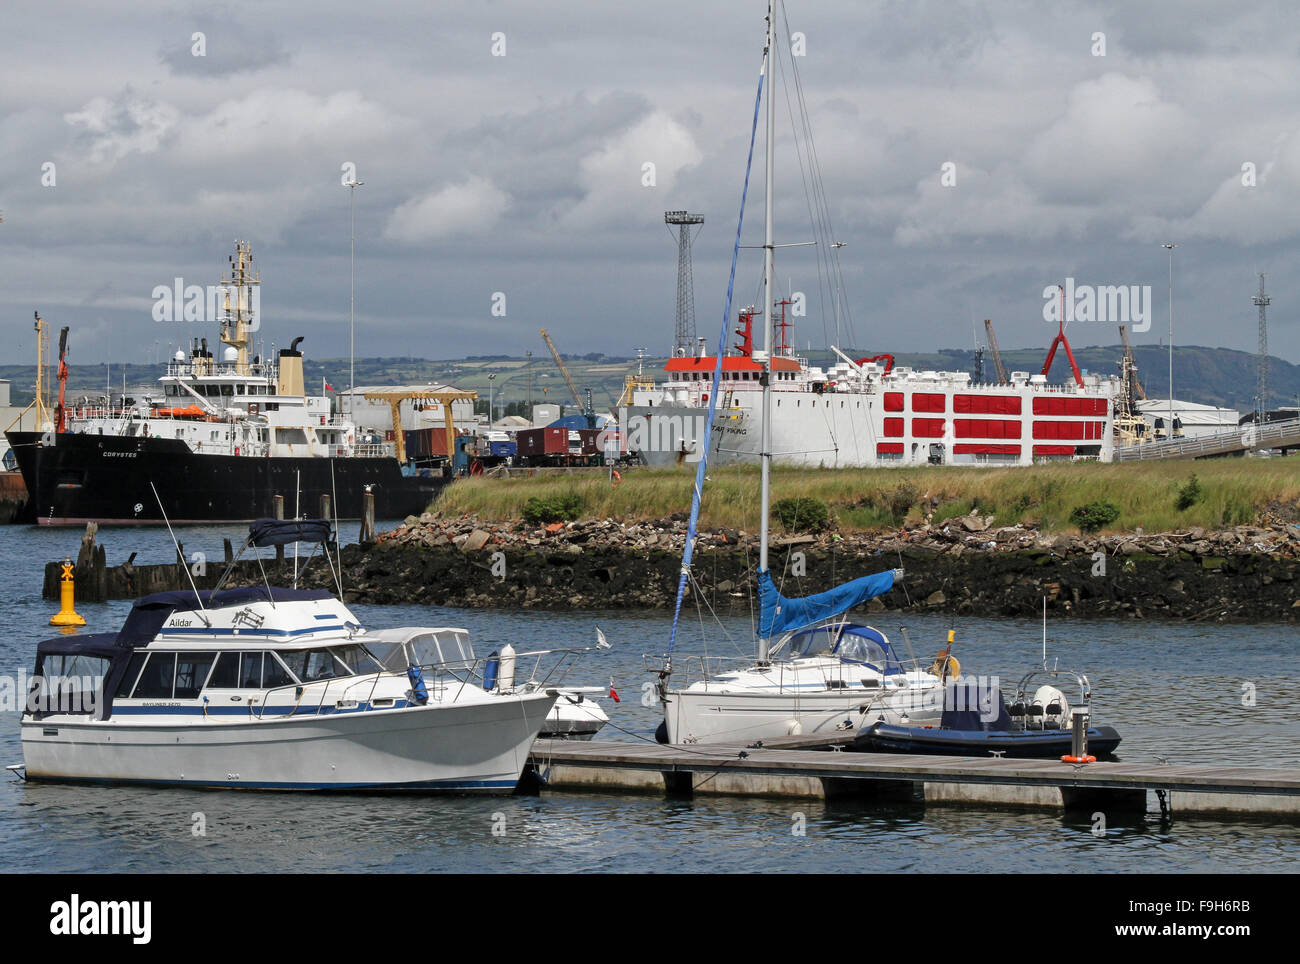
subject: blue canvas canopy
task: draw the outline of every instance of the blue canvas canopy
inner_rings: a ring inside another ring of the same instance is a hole
[[[331,526],[327,520],[316,519],[282,520],[265,518],[255,520],[250,526],[249,542],[258,548],[281,545],[301,541],[312,543],[328,543],[331,535]]]
[[[791,599],[781,596],[768,570],[758,572],[759,597],[761,608],[759,638],[770,639],[788,631],[801,628],[846,612],[863,603],[890,590],[901,570],[891,570],[855,579],[825,592],[805,597]]]

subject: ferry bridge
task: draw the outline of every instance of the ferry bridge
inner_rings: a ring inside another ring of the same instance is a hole
[[[1265,449],[1300,449],[1300,418],[1256,425],[1252,423],[1230,430],[1189,438],[1143,443],[1137,445],[1115,448],[1114,461],[1121,462],[1145,460],[1201,458],[1228,455],[1242,455],[1250,451]]]

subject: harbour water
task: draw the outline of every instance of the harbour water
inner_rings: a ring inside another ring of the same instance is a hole
[[[1111,815],[1101,836],[1087,815],[838,801],[561,793],[499,798],[396,797],[48,786],[7,781],[0,785],[0,870],[58,872],[432,871],[813,872],[889,871],[1286,872],[1300,866],[1300,824],[1264,820],[1213,820]],[[1123,735],[1122,759],[1300,768],[1300,680],[1295,672],[1296,628],[1275,624],[1221,626],[1180,623],[1056,620],[1048,626],[1048,655],[1092,678],[1097,721],[1115,725]],[[623,702],[607,705],[612,720],[601,739],[649,740],[659,719],[656,705],[643,705],[642,654],[664,650],[669,620],[665,614],[620,611],[568,614],[358,604],[352,607],[366,625],[458,625],[469,629],[481,654],[510,641],[517,649],[591,645],[598,625],[614,646],[579,663],[568,682],[603,685],[612,679]],[[0,644],[0,674],[30,671],[36,644],[48,635],[52,605],[39,597],[43,562],[77,552],[80,530],[0,529],[0,599],[8,630]],[[919,655],[933,655],[951,627],[957,630],[956,654],[968,672],[1000,676],[1007,686],[1040,660],[1040,624],[1034,620],[991,620],[886,614],[874,623],[901,645],[904,624]],[[138,563],[167,561],[173,554],[166,530],[104,529],[100,535],[112,565],[136,550]],[[710,654],[748,656],[749,620],[709,626]],[[240,540],[243,528],[178,529],[186,550],[220,561],[222,536]],[[117,629],[130,604],[79,604],[89,632]],[[0,759],[21,762],[17,712],[0,713]],[[690,611],[677,647],[681,653],[701,652],[700,617]]]

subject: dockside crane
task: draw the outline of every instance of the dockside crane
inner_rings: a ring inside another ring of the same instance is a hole
[[[1120,324],[1119,329],[1123,347],[1123,359],[1124,369],[1131,382],[1132,392],[1136,400],[1146,400],[1147,396],[1137,376],[1138,370],[1126,326]]]
[[[1003,363],[991,320],[986,318],[984,321],[989,348],[993,361],[994,369],[998,384],[1005,384],[1009,382]]]
[[[59,342],[59,363],[57,373],[57,378],[59,387],[56,411],[56,432],[61,433],[66,432],[66,413],[65,400],[66,386],[69,375],[69,371],[67,363],[67,343],[69,330],[69,326],[64,326],[61,330]]]
[[[594,415],[594,409],[591,402],[589,390],[586,394],[584,403],[584,395],[579,390],[550,337],[547,330],[543,328],[540,333],[553,356],[555,362],[574,400],[575,406],[579,407],[584,415],[589,416]]]

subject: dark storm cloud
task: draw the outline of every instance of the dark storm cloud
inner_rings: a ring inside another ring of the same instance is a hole
[[[356,191],[358,341],[366,353],[446,356],[538,349],[536,328],[547,324],[571,352],[663,349],[671,336],[677,250],[661,219],[665,209],[687,208],[707,215],[695,252],[696,310],[702,330],[720,321],[762,43],[763,3],[576,3],[238,4],[216,13],[150,0],[117,10],[61,3],[11,10],[0,55],[0,307],[21,352],[29,352],[31,308],[74,328],[78,361],[121,360],[200,332],[150,321],[154,285],[215,282],[235,237],[250,239],[263,275],[264,335],[282,341],[304,332],[316,357],[346,352],[349,218],[342,165],[353,162],[364,185]],[[842,258],[855,347],[883,350],[970,345],[973,320],[994,317],[1004,347],[1046,344],[1042,288],[1070,276],[1086,284],[1151,284],[1163,318],[1169,239],[1174,239],[1177,341],[1251,349],[1255,272],[1269,272],[1273,353],[1300,358],[1295,266],[1300,227],[1300,27],[1284,6],[1204,3],[825,2],[789,5],[789,27],[804,34],[807,55],[797,61]],[[784,92],[778,92],[778,233],[784,242],[811,238]],[[815,251],[789,247],[777,261],[782,289],[817,290]],[[743,252],[737,297],[753,301],[760,258]],[[823,343],[831,327],[815,316],[801,321],[799,343]],[[1114,326],[1095,325],[1071,336],[1087,343],[1115,342]],[[746,244],[761,237],[761,203],[747,212]],[[494,292],[508,295],[507,316],[489,313]],[[194,31],[205,33],[206,58],[191,56]],[[939,181],[946,162],[955,165],[955,187]],[[655,185],[643,187],[644,164],[654,164]],[[506,56],[492,56],[495,34],[503,35]]]
[[[179,36],[159,51],[159,58],[173,73],[217,77],[262,69],[289,63],[290,56],[280,39],[262,29],[229,21],[220,21],[203,15],[193,20],[189,37]]]

